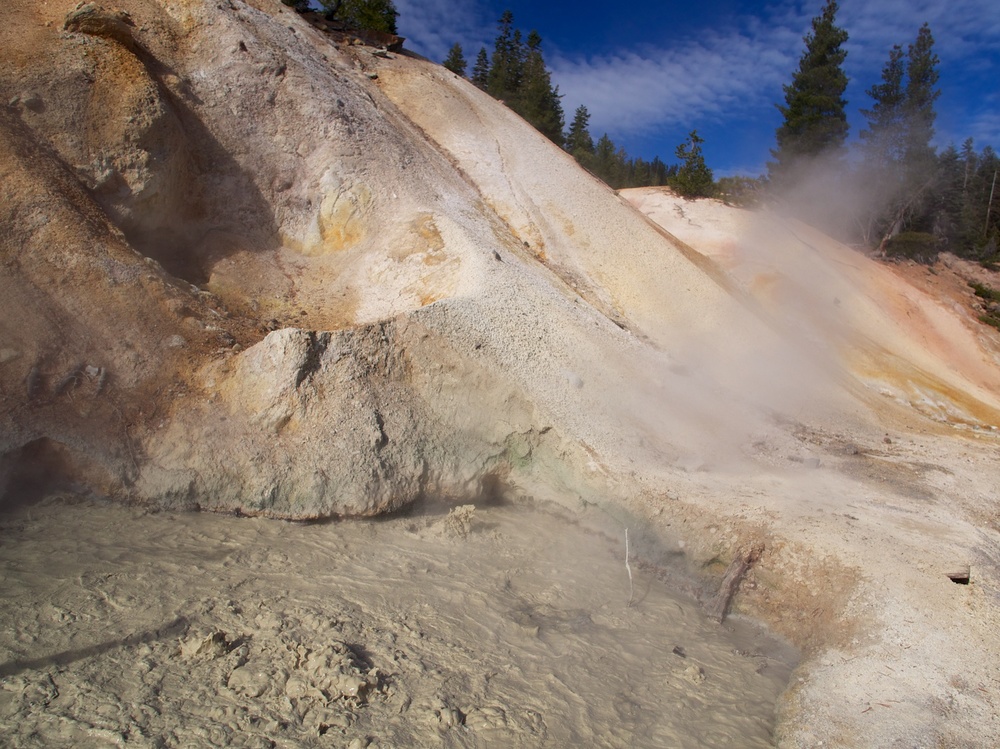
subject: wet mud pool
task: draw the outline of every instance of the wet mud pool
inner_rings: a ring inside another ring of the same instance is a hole
[[[382,520],[304,524],[203,514],[171,514],[61,496],[0,514],[0,733],[10,747],[143,747],[537,747],[763,747],[773,745],[774,704],[788,682],[795,653],[754,624],[731,618],[722,627],[707,619],[696,600],[674,591],[633,559],[634,593],[632,604],[620,528],[594,529],[560,508],[515,501],[487,506],[439,507]]]

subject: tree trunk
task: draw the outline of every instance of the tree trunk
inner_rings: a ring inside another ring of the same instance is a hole
[[[886,249],[890,240],[899,234],[902,230],[914,204],[926,193],[933,183],[933,178],[931,178],[911,194],[898,208],[895,215],[892,220],[878,247],[877,254],[883,256],[886,254]]]

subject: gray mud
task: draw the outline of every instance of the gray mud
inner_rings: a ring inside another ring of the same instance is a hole
[[[648,747],[761,747],[773,745],[774,703],[787,684],[794,657],[789,649],[747,621],[731,620],[721,627],[707,620],[694,598],[668,590],[651,568],[632,562],[636,593],[631,608],[623,542],[613,525],[598,533],[564,511],[523,502],[437,510],[382,520],[305,525],[216,515],[157,513],[83,500],[51,499],[1,515],[0,733],[10,747],[312,747],[500,747],[533,746]]]

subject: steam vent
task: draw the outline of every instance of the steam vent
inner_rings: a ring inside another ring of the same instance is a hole
[[[877,260],[787,216],[679,197],[664,186],[613,191],[503,104],[438,64],[270,0],[5,1],[0,34],[0,435],[0,730],[8,747],[545,747],[991,747],[1000,745],[1000,332],[983,322],[971,281],[1000,290],[1000,274],[946,254],[933,265]]]

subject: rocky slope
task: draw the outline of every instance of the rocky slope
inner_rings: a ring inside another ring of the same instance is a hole
[[[4,114],[5,259],[4,378],[6,420],[3,449],[24,484],[29,464],[49,478],[54,472],[114,496],[297,517],[384,512],[427,492],[475,493],[505,470],[508,442],[529,445],[550,428],[502,374],[485,371],[475,352],[486,346],[531,350],[508,336],[492,343],[489,323],[462,308],[486,288],[504,288],[528,310],[530,295],[553,295],[534,275],[503,261],[521,249],[481,199],[380,93],[363,68],[375,61],[371,48],[338,49],[331,39],[279,5],[135,4],[113,11],[90,6],[39,9],[26,2],[8,31],[8,47],[24,51],[23,67],[8,67],[4,90],[12,104]],[[413,314],[440,298],[452,300],[452,309]],[[570,299],[556,300],[583,325],[593,311],[572,312]]]
[[[649,389],[664,389],[658,373],[690,342],[739,358],[774,340],[772,332],[742,311],[718,274],[662,235],[496,102],[429,65],[337,41],[279,6],[135,3],[119,10],[24,5],[9,41],[32,63],[8,68],[8,202],[9,299],[24,298],[6,317],[8,362],[3,373],[12,423],[3,453],[25,452],[49,477],[60,472],[112,496],[294,517],[379,513],[427,492],[468,495],[504,479],[526,450],[550,452],[572,477],[586,463],[634,462],[637,430],[660,432],[658,424],[608,430],[621,419],[642,421]],[[465,163],[428,134],[427,108],[449,99],[465,111],[436,113],[469,140]],[[692,439],[690,423],[644,454],[654,464]],[[468,154],[497,153],[474,174]],[[558,207],[564,189],[576,190],[579,205]],[[585,494],[603,483],[571,479]],[[39,223],[74,243],[34,230]],[[474,127],[481,118],[498,118],[491,128]]]
[[[468,500],[512,492],[549,497],[572,507],[582,499],[687,538],[689,556],[709,568],[752,539],[768,542],[743,604],[816,653],[786,701],[785,742],[804,746],[822,736],[845,745],[884,745],[902,735],[962,746],[998,729],[989,718],[1000,687],[993,678],[1000,539],[994,502],[1000,398],[997,336],[966,311],[807,228],[649,190],[618,197],[499,103],[440,67],[316,28],[276,0],[122,0],[113,6],[12,0],[0,34],[0,198],[0,488],[9,503],[63,485],[128,501],[290,518],[371,515],[391,511],[423,495]],[[866,707],[888,688],[904,702],[872,732]],[[886,638],[914,676],[883,684]],[[954,586],[941,571],[953,564],[974,564],[977,586]],[[957,632],[966,644],[961,651],[941,645]]]

